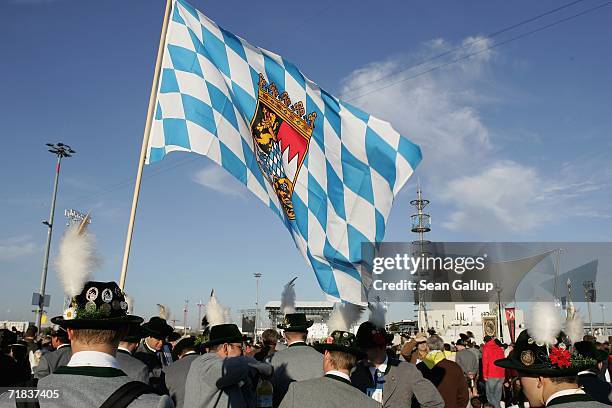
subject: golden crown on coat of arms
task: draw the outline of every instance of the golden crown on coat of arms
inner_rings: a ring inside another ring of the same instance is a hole
[[[262,73],[259,73],[258,90],[259,100],[263,102],[267,105],[284,120],[293,125],[293,127],[309,139],[312,134],[314,127],[314,123],[317,116],[317,112],[312,112],[306,115],[304,105],[302,101],[292,103],[288,93],[285,91],[279,94],[278,88],[275,83],[268,84]]]

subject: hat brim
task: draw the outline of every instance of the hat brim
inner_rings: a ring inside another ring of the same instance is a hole
[[[51,319],[52,323],[56,324],[63,328],[84,329],[114,329],[126,324],[140,324],[143,322],[143,318],[133,315],[127,315],[118,317],[102,319],[66,319],[62,316],[56,316]]]
[[[237,336],[221,338],[210,340],[207,342],[202,344],[206,347],[208,347],[226,343],[236,343],[240,342],[241,343],[246,341],[248,337],[245,335],[240,335],[242,336]]]
[[[388,345],[392,344],[394,337],[394,335],[386,332],[385,337],[385,343],[384,345],[375,343],[371,338],[365,339],[361,339],[357,338],[357,342],[359,346],[363,349],[372,348],[382,347],[386,347]]]
[[[500,367],[508,369],[513,369],[521,373],[532,375],[555,377],[563,377],[576,375],[585,367],[563,368],[555,369],[540,365],[526,366],[515,360],[510,358],[495,360],[494,364]]]
[[[314,321],[312,320],[308,320],[305,325],[301,325],[287,326],[282,324],[278,324],[277,327],[279,329],[290,332],[304,332],[308,330],[314,323]]]
[[[355,356],[358,358],[362,358],[366,356],[366,353],[362,349],[353,347],[345,347],[335,344],[319,343],[321,344],[314,344],[314,348],[321,353],[325,351],[337,351],[347,353]]]
[[[157,330],[152,328],[146,323],[141,326],[141,328],[143,335],[142,337],[153,337],[159,339],[165,339],[174,332],[173,328],[169,325],[161,330]]]

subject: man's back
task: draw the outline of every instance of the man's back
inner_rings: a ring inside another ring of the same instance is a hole
[[[274,405],[278,406],[286,393],[290,383],[297,381],[302,381],[321,377],[324,375],[323,368],[323,359],[322,354],[304,343],[301,343],[292,345],[285,349],[276,352],[271,358],[270,362],[274,368],[273,386],[274,388]]]
[[[383,407],[390,408],[410,406],[413,395],[423,407],[433,407],[440,408],[444,407],[444,402],[440,394],[432,382],[424,378],[421,373],[414,364],[400,361],[396,359],[389,359],[384,377],[385,381],[383,388]],[[374,387],[373,377],[368,366],[360,361],[351,375],[352,384],[364,393],[370,388]]]
[[[466,407],[469,399],[468,386],[462,369],[457,363],[444,358],[436,366],[443,370],[444,374],[441,382],[437,387],[445,402],[445,408],[462,408]]]
[[[472,352],[468,349],[464,349],[457,351],[455,361],[461,368],[465,376],[466,375],[471,372],[472,373],[477,374],[479,370],[479,361],[475,353]]]
[[[131,381],[123,371],[114,368],[104,367],[83,366],[83,367],[60,367],[53,373],[41,379],[38,384],[38,390],[58,390],[60,396],[56,399],[40,399],[40,406],[52,408],[67,408],[98,407],[115,391],[124,384]],[[146,407],[165,408],[174,407],[168,395],[161,396],[154,394],[143,394],[128,406],[134,408]]]
[[[149,369],[147,365],[127,351],[122,350],[118,350],[116,354],[116,358],[122,371],[124,371],[130,379],[143,382],[149,385]]]
[[[242,356],[229,358],[222,358],[214,353],[207,353],[193,360],[187,378],[185,389],[185,407],[193,408],[224,407],[245,407],[253,405],[255,398],[255,391],[258,371],[265,371],[267,376],[272,375],[272,368],[269,364],[260,362],[252,358]]]
[[[322,377],[314,379],[291,383],[285,396],[280,404],[280,408],[344,408],[348,407],[355,408],[380,408],[379,404],[346,381],[346,383],[340,379],[327,377]]]
[[[54,351],[46,353],[42,356],[40,360],[38,365],[34,370],[34,377],[39,379],[44,377],[54,372],[58,367],[67,365],[70,359],[72,352],[70,345],[63,345]]]
[[[192,362],[200,356],[196,353],[187,355],[164,368],[165,375],[164,377],[166,386],[172,399],[173,399],[176,408],[183,408],[185,397],[185,389],[187,378]]]

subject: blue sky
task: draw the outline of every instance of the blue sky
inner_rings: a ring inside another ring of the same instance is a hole
[[[417,172],[428,198],[432,199],[433,241],[612,241],[612,185],[610,96],[612,92],[610,6],[501,46],[495,44],[603,3],[589,0],[490,39],[486,35],[564,4],[553,1],[406,2],[402,1],[371,2],[259,2],[191,0],[193,5],[225,28],[257,45],[283,55],[323,88],[384,119],[423,148],[424,160]],[[0,318],[32,320],[30,294],[38,289],[46,232],[40,221],[47,218],[55,160],[43,144],[62,140],[78,152],[64,163],[58,198],[52,261],[63,225],[63,208],[93,211],[92,227],[103,263],[94,276],[99,280],[118,280],[131,198],[164,6],[163,0],[104,1],[36,0],[4,0],[0,4],[0,75],[3,79],[0,128],[4,149],[0,170],[4,176],[0,196],[0,268],[4,284],[0,292]],[[155,303],[167,303],[179,320],[184,299],[190,299],[191,324],[196,324],[196,302],[215,288],[221,302],[236,310],[253,306],[255,294],[254,272],[262,272],[261,301],[278,300],[283,284],[296,275],[298,300],[323,299],[312,272],[275,215],[245,189],[202,156],[175,153],[145,170],[126,289],[135,299],[135,312],[148,317],[156,311]],[[412,241],[409,230],[410,200],[414,196],[415,177],[398,197],[389,220],[386,241]],[[47,289],[52,297],[51,315],[60,314],[62,293],[51,263]],[[462,45],[447,56],[372,84],[375,80]],[[416,77],[419,72],[476,51],[478,55]],[[400,319],[413,305],[396,305],[391,316]],[[376,88],[384,88],[357,99],[352,98]]]

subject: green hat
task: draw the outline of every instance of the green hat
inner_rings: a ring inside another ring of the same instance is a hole
[[[339,351],[354,355],[358,358],[362,358],[366,355],[360,347],[357,344],[355,335],[346,331],[337,330],[327,337],[324,343],[315,344],[314,348],[320,352],[329,351]]]
[[[582,341],[574,343],[574,347],[577,352],[586,357],[592,358],[597,362],[605,361],[608,357],[608,353],[602,350],[597,349],[596,345],[589,341]]]
[[[208,340],[204,345],[207,347],[225,343],[237,343],[245,341],[247,337],[243,335],[235,324],[220,324],[211,327],[209,336]]]
[[[514,349],[509,357],[495,361],[495,365],[505,368],[514,369],[524,374],[531,375],[553,377],[563,377],[574,376],[579,372],[587,369],[593,367],[596,363],[595,359],[586,356],[575,350],[571,351],[562,341],[553,346],[547,346],[543,344],[537,344],[525,329],[519,336],[516,341]]]
[[[368,348],[385,347],[393,341],[393,334],[387,333],[385,329],[375,326],[371,321],[366,321],[359,326],[356,337],[359,347],[364,349]]]
[[[303,313],[291,313],[285,315],[284,319],[282,324],[278,324],[277,328],[287,331],[292,332],[307,332],[308,328],[312,326],[314,322],[306,319],[306,315]]]
[[[150,318],[148,322],[142,325],[142,328],[144,335],[143,337],[147,336],[162,340],[165,340],[174,331],[172,326],[168,325],[165,319],[155,316]]]
[[[58,316],[51,319],[53,323],[65,328],[84,329],[115,329],[125,324],[140,324],[144,320],[140,317],[128,314],[128,306],[126,302],[124,293],[115,282],[107,282],[87,281],[80,294],[73,297],[69,307],[65,310],[63,316]]]

